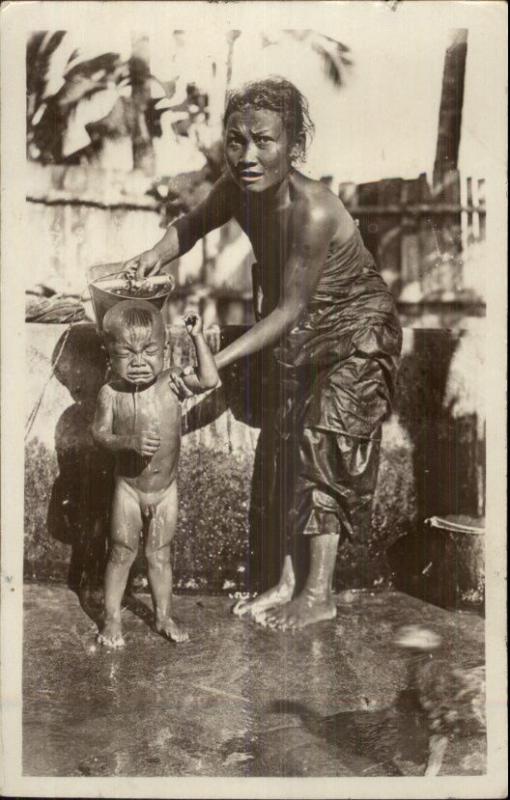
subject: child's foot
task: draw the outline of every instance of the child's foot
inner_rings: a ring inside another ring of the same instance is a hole
[[[288,603],[291,600],[295,584],[281,583],[251,600],[239,600],[232,609],[232,613],[240,617],[248,615],[256,619],[268,609]]]
[[[112,649],[116,649],[124,647],[125,641],[122,635],[121,624],[119,621],[112,620],[105,622],[103,629],[99,635],[98,633],[97,640],[98,644]]]
[[[336,604],[333,597],[325,598],[318,598],[303,591],[300,596],[281,607],[269,609],[256,620],[261,625],[279,630],[295,630],[323,621],[334,619],[337,613]]]
[[[158,633],[164,637],[177,643],[187,641],[189,638],[189,634],[184,629],[180,627],[169,617],[162,620],[156,620],[155,628]]]

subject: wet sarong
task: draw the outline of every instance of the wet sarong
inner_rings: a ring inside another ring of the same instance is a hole
[[[330,251],[320,279],[306,313],[266,359],[267,371],[265,409],[261,433],[264,468],[264,515],[286,535],[287,547],[295,535],[333,533],[345,538],[362,540],[369,534],[371,503],[376,486],[382,422],[390,413],[398,358],[401,346],[401,331],[393,299],[356,230],[347,243]],[[260,317],[267,314],[261,291]]]

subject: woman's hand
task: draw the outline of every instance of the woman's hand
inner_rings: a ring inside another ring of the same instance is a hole
[[[168,379],[170,388],[179,400],[183,400],[192,396],[193,396],[193,392],[187,387],[183,379],[185,372],[183,368],[176,367],[171,369],[169,372]],[[189,370],[190,374],[194,373],[193,367],[187,367],[184,369]]]
[[[124,263],[123,272],[127,275],[137,280],[141,280],[146,277],[154,275],[158,273],[163,265],[161,257],[156,250],[150,249]]]

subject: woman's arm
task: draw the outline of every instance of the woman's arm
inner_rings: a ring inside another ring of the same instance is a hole
[[[222,176],[214,185],[209,194],[199,205],[170,225],[161,240],[151,248],[126,262],[123,271],[136,272],[137,279],[156,274],[167,264],[190,250],[198,240],[214,229],[224,224],[232,217],[231,196],[233,184],[227,176]]]
[[[276,343],[285,332],[291,329],[307,306],[317,283],[326,257],[330,241],[337,229],[338,219],[335,208],[328,201],[312,206],[308,199],[304,199],[294,211],[290,224],[290,250],[287,262],[283,268],[283,281],[279,303],[269,315],[257,323],[247,332],[216,355],[216,362],[218,369],[222,369],[238,359],[252,354]]]

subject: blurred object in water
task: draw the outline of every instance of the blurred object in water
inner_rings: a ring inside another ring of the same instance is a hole
[[[486,726],[485,665],[457,665],[452,663],[451,655],[440,637],[432,631],[418,625],[402,626],[396,633],[395,643],[400,647],[428,654],[424,657],[411,662],[409,688],[416,691],[419,702],[427,717],[429,736],[429,752],[425,776],[435,776],[439,773],[448,743],[448,737],[485,734]]]

